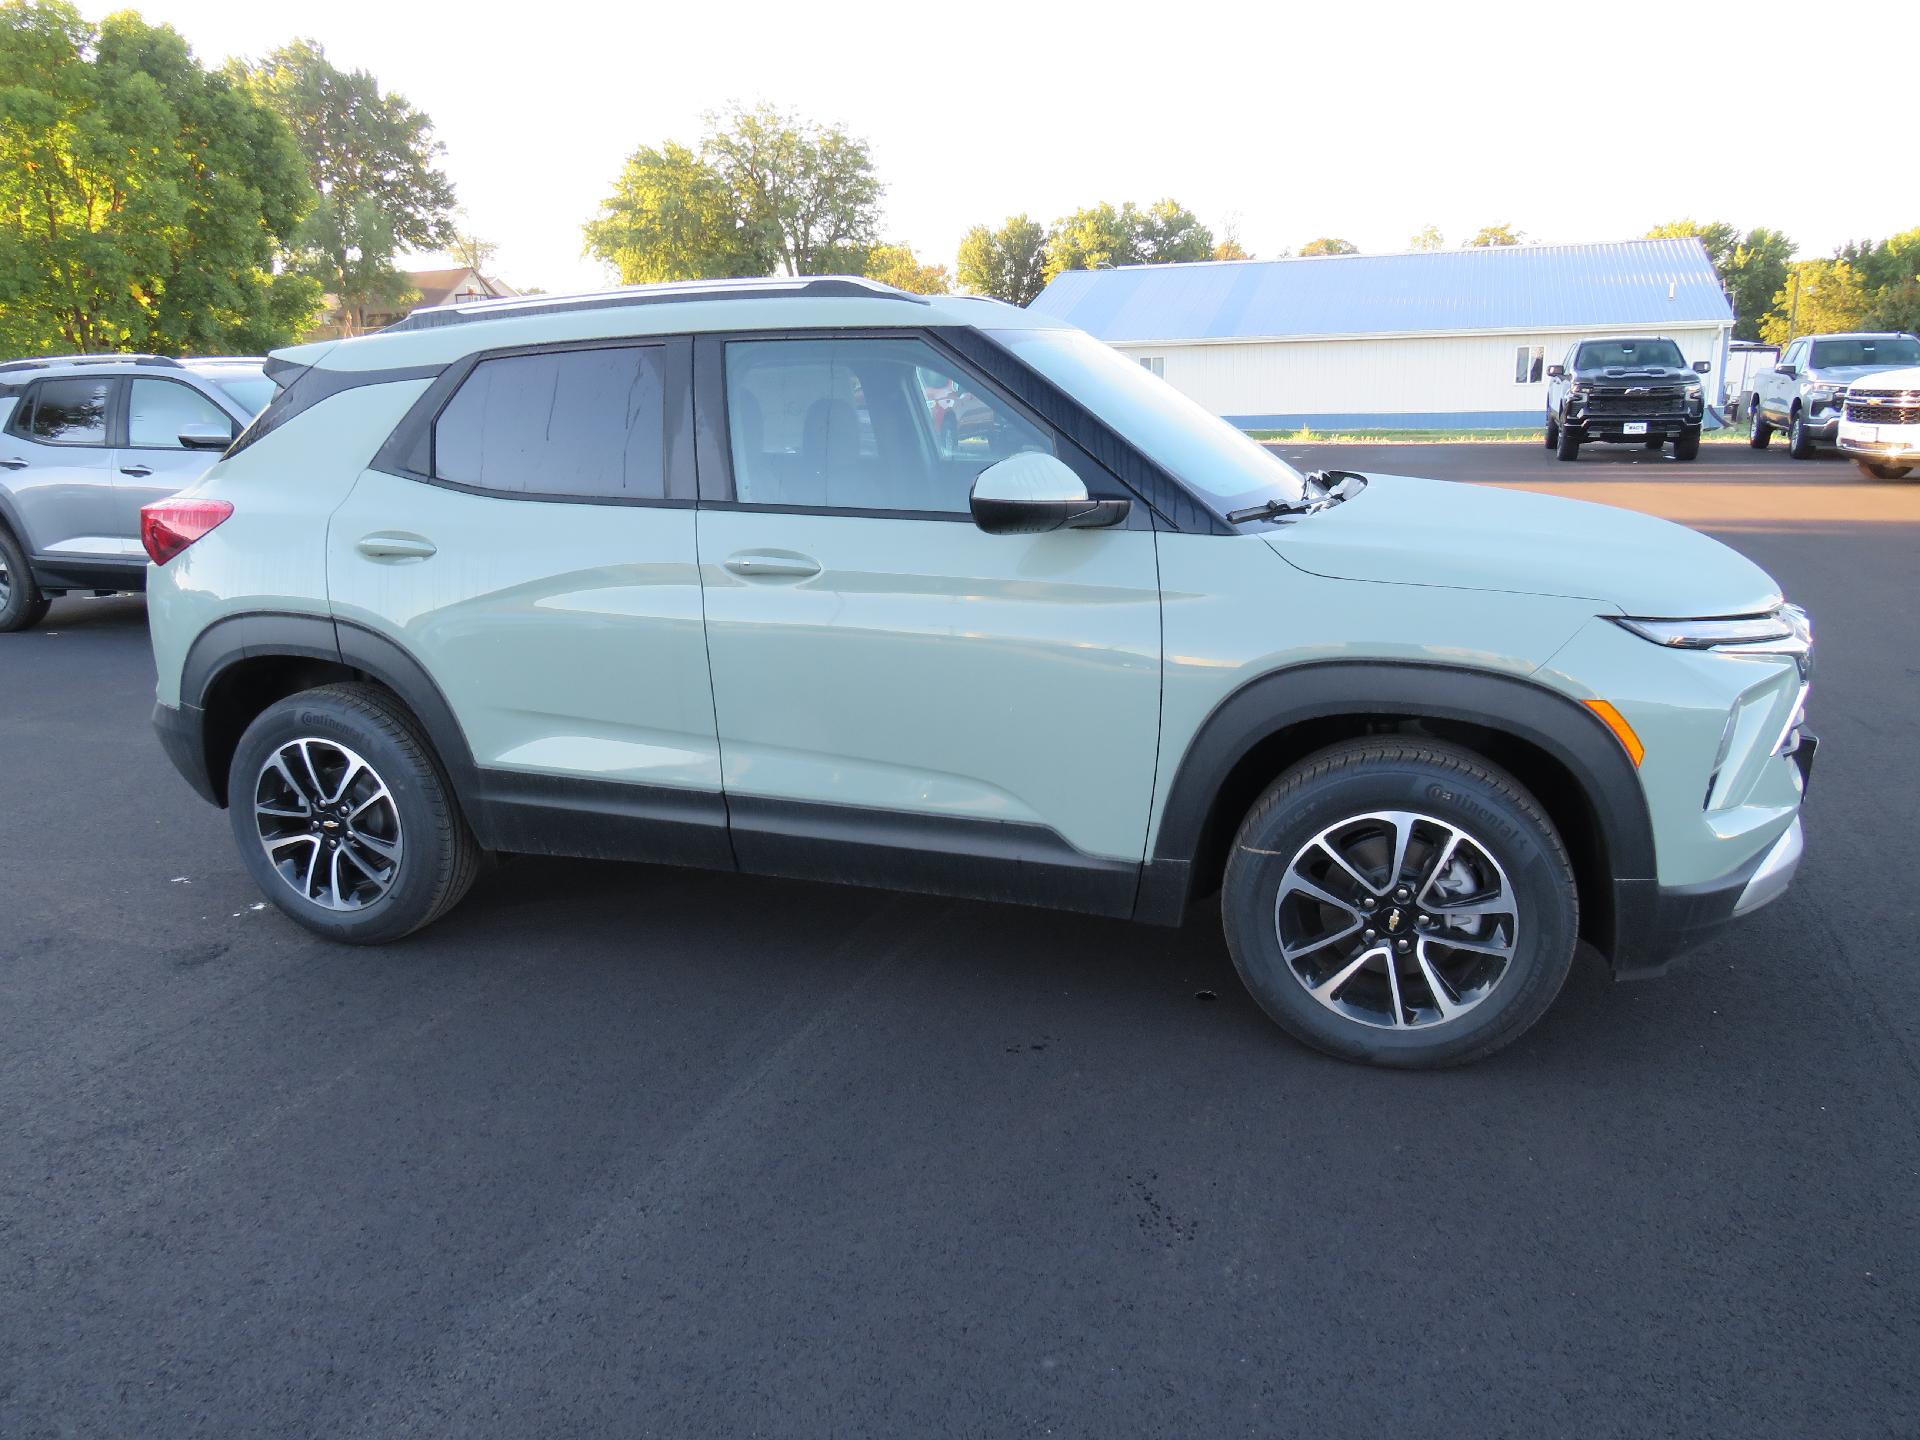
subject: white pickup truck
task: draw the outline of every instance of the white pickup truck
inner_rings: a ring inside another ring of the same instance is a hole
[[[1920,464],[1920,367],[1879,372],[1849,387],[1837,437],[1838,449],[1855,460],[1863,472],[1874,478],[1892,480],[1904,478]]]
[[[1749,442],[1756,449],[1766,448],[1775,430],[1787,432],[1790,454],[1796,459],[1811,459],[1819,445],[1837,445],[1843,409],[1851,388],[1890,370],[1920,366],[1920,338],[1902,333],[1854,333],[1806,336],[1792,341],[1774,368],[1757,372],[1748,398]]]

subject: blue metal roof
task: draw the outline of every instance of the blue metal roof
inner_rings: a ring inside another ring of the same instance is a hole
[[[1582,245],[1492,247],[1389,255],[1307,257],[1277,260],[1141,266],[1061,273],[1031,304],[1031,310],[1064,320],[1110,342],[1545,329],[1563,327],[1610,328],[1732,322],[1731,310],[1699,240],[1690,237]]]

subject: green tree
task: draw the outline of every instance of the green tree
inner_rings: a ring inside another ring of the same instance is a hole
[[[875,174],[867,144],[838,127],[818,125],[764,104],[710,116],[701,155],[731,194],[744,227],[760,245],[770,246],[780,266],[795,276],[857,271],[876,239],[882,187]]]
[[[1481,248],[1515,246],[1521,244],[1524,238],[1524,232],[1514,230],[1509,224],[1498,224],[1484,227],[1462,244],[1464,248]]]
[[[1244,261],[1254,258],[1244,248],[1237,236],[1230,233],[1217,240],[1211,258],[1216,261]]]
[[[1878,331],[1901,331],[1920,334],[1920,279],[1908,279],[1883,287],[1874,294],[1861,322],[1863,329]]]
[[[1656,226],[1648,231],[1643,238],[1650,239],[1675,238],[1696,238],[1700,240],[1716,272],[1725,284],[1739,239],[1737,230],[1727,222],[1698,222],[1689,218]]]
[[[1783,232],[1757,226],[1748,232],[1735,246],[1722,277],[1731,299],[1736,318],[1734,339],[1758,341],[1773,299],[1787,282],[1794,243]]]
[[[1800,335],[1848,331],[1860,328],[1870,300],[1858,272],[1843,259],[1801,261],[1790,266],[1786,282],[1775,297],[1773,306],[1760,328],[1761,339],[1769,344],[1783,345]]]
[[[318,287],[277,270],[277,260],[312,198],[291,138],[277,117],[200,65],[178,33],[122,11],[93,26],[64,0],[11,0],[0,7],[0,345],[12,353],[138,349],[166,353],[255,351],[284,343],[303,328],[318,304]]]
[[[1780,232],[1758,227],[1741,236],[1733,225],[1723,221],[1703,222],[1685,219],[1653,227],[1644,238],[1699,238],[1736,313],[1735,339],[1756,340],[1774,296],[1785,281],[1793,243]]]
[[[1047,280],[1067,270],[1107,268],[1125,265],[1193,262],[1212,258],[1214,235],[1189,211],[1167,198],[1143,209],[1129,201],[1118,207],[1107,202],[1076,212],[1056,222],[1047,238],[1043,270]]]
[[[920,262],[907,245],[878,245],[868,253],[863,273],[868,277],[913,293],[924,294],[948,294],[951,288],[950,274],[945,266]]]
[[[1308,242],[1299,251],[1300,256],[1347,255],[1359,254],[1359,248],[1351,242],[1344,239],[1329,237],[1320,237]]]
[[[498,252],[498,245],[481,237],[471,229],[462,216],[451,229],[446,245],[447,253],[459,264],[480,274],[486,274]]]
[[[764,232],[756,229],[719,173],[687,147],[669,141],[658,150],[643,146],[628,159],[612,195],[603,201],[598,216],[584,227],[586,253],[613,266],[623,284],[636,284],[689,279],[767,275],[773,271],[777,257]]]
[[[1415,251],[1436,251],[1444,248],[1444,237],[1436,225],[1428,224],[1410,238],[1409,249]]]
[[[1045,286],[1044,262],[1047,233],[1044,227],[1024,214],[1008,217],[996,231],[979,224],[968,230],[960,242],[956,271],[960,285],[968,291],[993,296],[1022,307],[1030,303]]]
[[[232,72],[289,125],[306,161],[309,179],[319,198],[298,237],[302,268],[336,294],[351,329],[363,329],[369,309],[391,307],[403,298],[405,285],[393,262],[399,249],[437,249],[451,239],[454,196],[451,184],[436,162],[444,147],[434,139],[430,119],[396,93],[383,93],[370,72],[344,72],[328,61],[320,43],[302,38],[282,47],[255,65],[235,64]]]

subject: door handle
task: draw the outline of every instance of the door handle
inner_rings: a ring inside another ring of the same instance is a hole
[[[374,560],[405,560],[430,558],[437,553],[437,547],[423,537],[392,533],[376,533],[365,536],[357,542],[356,548],[362,555]]]
[[[0,460],[0,468],[5,468],[9,470],[16,470],[28,467],[29,462],[17,457]]]
[[[144,465],[135,465],[120,468],[120,474],[136,477],[143,477],[150,476],[153,472],[151,468]]]
[[[723,562],[726,569],[732,573],[747,578],[776,577],[803,578],[819,575],[821,568],[819,562],[807,556],[785,552],[741,552],[733,555]]]

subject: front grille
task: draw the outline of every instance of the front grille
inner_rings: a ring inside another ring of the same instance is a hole
[[[1846,418],[1852,422],[1882,424],[1920,424],[1920,390],[1892,391],[1863,391],[1856,388],[1848,393],[1845,411]]]
[[[1686,412],[1686,399],[1683,391],[1672,389],[1662,389],[1642,395],[1629,395],[1622,392],[1595,392],[1588,397],[1587,414],[1594,416],[1619,416],[1632,417],[1682,415]]]

